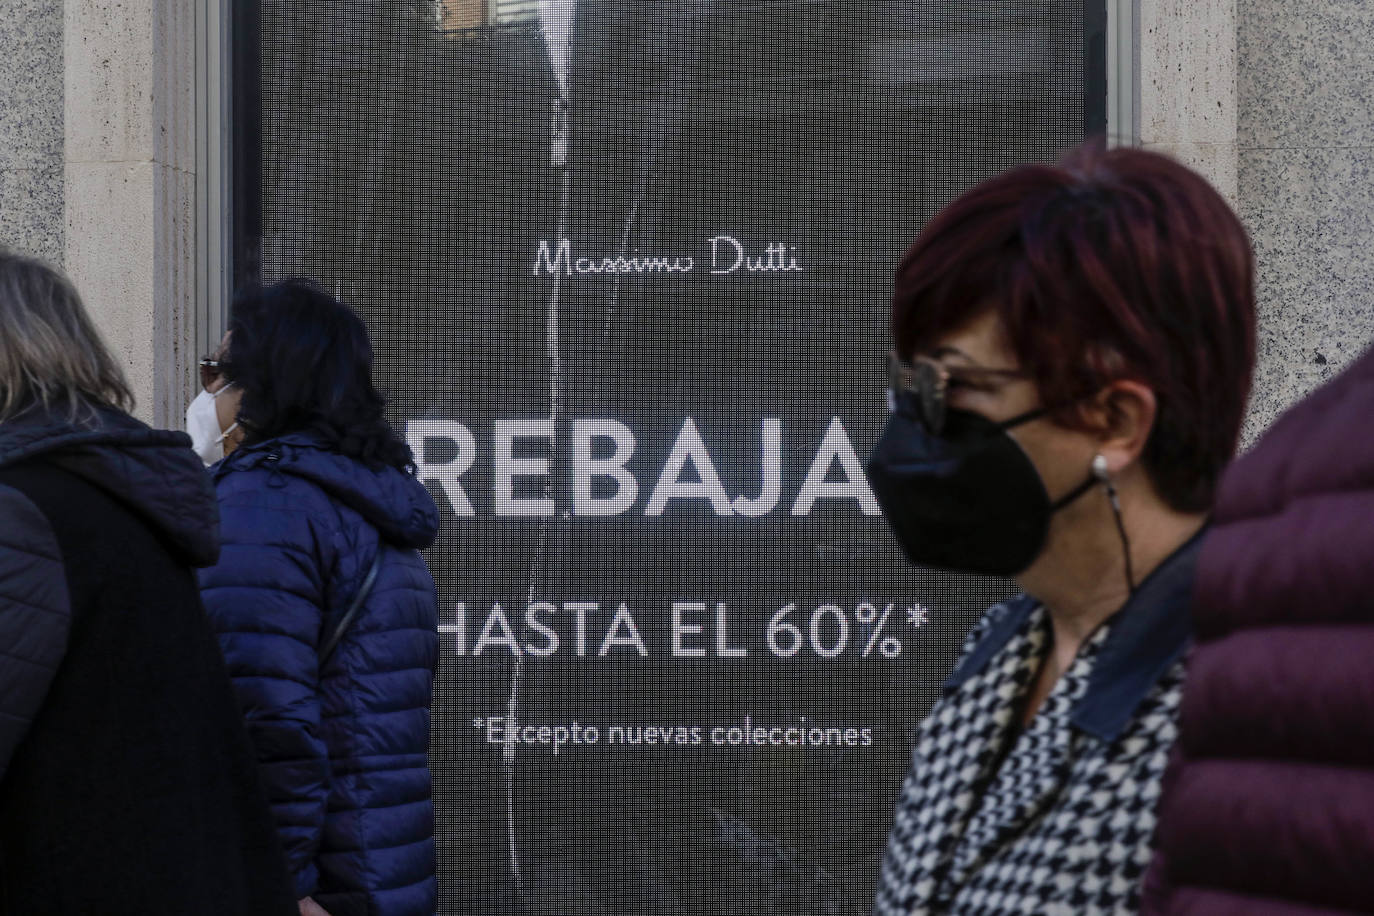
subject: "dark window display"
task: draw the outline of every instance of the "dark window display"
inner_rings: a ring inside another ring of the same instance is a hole
[[[432,715],[441,912],[457,914],[865,914],[912,738],[974,617],[1012,590],[1006,582],[909,567],[887,530],[862,467],[886,416],[887,305],[895,262],[926,219],[970,184],[1021,161],[1051,159],[1096,126],[1105,94],[1091,49],[1096,13],[1070,0],[547,0],[540,2],[261,0],[257,29],[260,144],[251,242],[239,255],[268,281],[301,274],[318,280],[362,314],[377,346],[378,379],[444,517],[439,541],[427,555],[440,589],[443,651]]]

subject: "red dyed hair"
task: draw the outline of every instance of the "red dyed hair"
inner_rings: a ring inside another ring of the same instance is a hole
[[[1178,511],[1202,511],[1210,507],[1217,478],[1234,453],[1240,433],[1255,356],[1254,264],[1248,236],[1232,209],[1200,176],[1165,156],[1134,149],[1108,149],[1098,140],[1070,150],[1057,164],[1021,166],[979,184],[945,207],[924,227],[897,267],[892,305],[892,332],[898,352],[908,357],[990,309],[999,316],[1022,368],[1032,375],[1044,404],[1079,404],[1113,380],[1130,378],[1153,389],[1159,409],[1141,460],[1163,499]],[[1079,412],[1070,406],[1054,415],[1062,425],[1081,427]]]

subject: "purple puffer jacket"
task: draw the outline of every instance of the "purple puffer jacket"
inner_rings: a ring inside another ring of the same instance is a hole
[[[1253,916],[1374,912],[1374,355],[1373,351],[1279,420],[1256,448],[1228,470],[1220,488],[1211,532],[1199,558],[1194,608],[1197,641],[1185,686],[1175,760],[1166,776],[1158,836],[1159,850],[1146,879],[1144,914],[1245,914]]]

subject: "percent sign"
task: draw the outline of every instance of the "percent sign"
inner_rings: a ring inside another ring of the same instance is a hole
[[[876,645],[883,656],[888,659],[894,659],[901,655],[903,645],[897,637],[889,635],[883,636],[885,626],[894,607],[892,603],[887,604],[880,613],[875,605],[864,601],[855,607],[855,619],[860,624],[873,627],[860,656],[867,658]]]

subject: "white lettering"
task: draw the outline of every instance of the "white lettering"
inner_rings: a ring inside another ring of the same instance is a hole
[[[598,657],[605,657],[614,646],[627,646],[635,649],[641,657],[648,657],[648,651],[640,635],[636,624],[625,603],[621,603],[614,614],[611,624],[598,652]],[[620,632],[622,626],[628,631],[628,635],[622,636]]]
[[[764,517],[784,506],[782,419],[768,416],[761,420],[757,490],[728,495],[715,462],[692,417],[685,418],[652,487],[630,469],[640,447],[635,432],[620,421],[604,418],[571,418],[563,435],[571,435],[568,462],[559,464],[562,474],[555,487],[552,460],[559,433],[552,419],[497,419],[492,426],[492,506],[496,517],[550,517],[567,497],[569,514],[580,517],[617,516],[633,511],[643,491],[649,494],[642,513],[647,516],[662,516],[674,500],[705,500],[716,516]],[[477,515],[461,479],[472,470],[479,455],[479,443],[466,425],[452,420],[416,419],[404,424],[405,437],[414,454],[418,479],[436,490],[434,497],[462,518]],[[881,514],[840,417],[832,417],[789,511],[794,516],[809,515],[819,499],[849,499],[865,516]]]
[[[724,274],[733,272],[742,266],[744,259],[744,249],[739,241],[727,235],[717,235],[708,240],[711,247],[711,274]],[[718,246],[719,242],[725,242],[733,248],[734,260],[728,267],[720,268],[718,257]]]
[[[466,654],[466,602],[460,601],[455,604],[455,617],[450,630],[455,635],[455,650],[457,655],[461,656]],[[439,632],[444,632],[445,628],[441,623]]]
[[[746,657],[748,653],[746,648],[738,646],[733,647],[728,645],[728,615],[726,602],[717,602],[716,607],[716,656],[720,658],[731,658]]]
[[[707,499],[715,512],[718,516],[731,516],[731,505],[708,451],[692,419],[686,418],[645,509],[645,516],[659,516],[671,499]],[[680,476],[689,460],[694,465],[699,481],[683,481]]]
[[[527,607],[525,615],[525,623],[526,627],[538,633],[544,640],[543,645],[526,644],[525,651],[531,655],[538,656],[550,656],[556,653],[560,642],[557,632],[541,620],[537,615],[542,612],[552,615],[558,610],[552,603],[536,601],[532,603]]]
[[[570,239],[559,239],[556,246],[552,246],[549,240],[541,240],[536,253],[533,270],[535,276],[565,276],[607,273],[617,274],[638,273],[686,273],[694,270],[694,259],[687,256],[654,255],[641,257],[637,249],[629,259],[622,255],[595,257],[574,257]]]
[[[544,239],[539,241],[533,264],[533,276],[560,276],[643,273],[689,273],[695,269],[695,258],[686,255],[654,254],[643,255],[635,249],[628,258],[623,254],[574,257],[571,239],[563,238],[555,241]],[[728,274],[743,270],[747,272],[802,272],[794,248],[780,242],[769,243],[757,257],[747,253],[744,243],[729,234],[719,234],[706,240],[710,250],[710,274]]]
[[[496,516],[552,516],[555,511],[554,499],[550,496],[531,498],[515,498],[514,493],[514,480],[518,477],[547,477],[550,472],[549,457],[513,458],[513,442],[519,438],[538,438],[547,440],[552,444],[554,433],[554,422],[550,419],[535,420],[497,420],[494,425],[494,492],[495,512]]]
[[[748,272],[800,272],[804,269],[798,264],[794,249],[782,243],[770,243],[760,256],[747,256],[744,244],[732,236],[721,234],[707,240],[711,250],[711,274],[727,274],[742,269]],[[722,265],[722,255],[728,258],[733,254],[733,260],[727,265]],[[722,251],[721,244],[728,246],[728,250]]]
[[[613,419],[578,419],[573,421],[573,495],[574,513],[578,515],[599,516],[618,515],[632,508],[638,494],[638,483],[625,466],[635,452],[636,442],[633,432],[623,424]],[[606,497],[593,497],[592,480],[599,477],[614,480],[616,487],[614,495]],[[614,453],[606,458],[593,458],[591,445],[595,439],[610,439],[614,444]]]
[[[864,475],[861,464],[839,418],[835,417],[831,421],[791,511],[794,516],[808,515],[816,500],[822,498],[846,498],[856,500],[865,515],[880,515],[881,511]],[[826,479],[831,466],[837,459],[845,475],[845,480],[832,482]]]
[[[414,455],[418,478],[423,482],[433,481],[439,485],[455,514],[459,516],[475,516],[475,511],[460,482],[461,476],[473,466],[478,454],[475,438],[469,429],[461,423],[447,420],[421,419],[406,422],[404,429],[405,438]],[[453,450],[454,456],[443,461],[433,461],[432,456],[445,444]]]
[[[761,491],[757,498],[749,498],[742,495],[735,498],[732,504],[734,512],[747,517],[757,517],[765,515],[775,509],[781,494],[781,420],[777,418],[765,418],[762,423],[761,438]]]
[[[472,657],[480,656],[487,647],[506,646],[512,656],[518,656],[522,653],[518,642],[501,605],[497,602],[492,607],[473,647]],[[494,636],[493,631],[499,628],[501,633]]]
[[[587,645],[587,625],[586,615],[588,611],[595,611],[599,609],[599,602],[564,602],[564,610],[571,612],[575,615],[575,625],[574,644],[576,657],[585,657]]]
[[[707,651],[705,647],[683,646],[682,636],[702,633],[703,627],[699,624],[685,623],[682,618],[683,612],[704,612],[706,608],[705,602],[681,601],[673,601],[671,607],[671,649],[673,657],[706,657]]]
[[[571,275],[571,244],[569,239],[561,239],[558,244],[556,257],[551,254],[548,241],[541,239],[536,257],[533,272],[536,277],[541,276],[541,271],[551,276],[561,275],[566,276]]]

